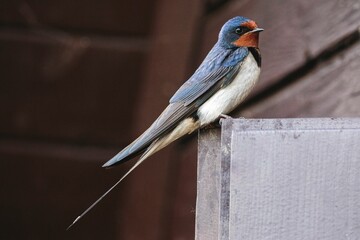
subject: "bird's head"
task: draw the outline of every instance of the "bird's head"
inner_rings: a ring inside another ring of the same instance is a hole
[[[225,23],[221,30],[219,34],[219,40],[220,45],[226,48],[249,47],[253,47],[257,48],[258,46],[259,32],[263,31],[264,29],[258,27],[254,21],[244,17],[239,16],[231,19]]]

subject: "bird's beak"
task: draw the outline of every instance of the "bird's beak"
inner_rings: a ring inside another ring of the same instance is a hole
[[[248,33],[255,33],[264,31],[264,29],[262,28],[256,28],[252,30]]]

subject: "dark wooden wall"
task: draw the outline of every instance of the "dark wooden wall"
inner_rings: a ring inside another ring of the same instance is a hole
[[[145,1],[57,1],[53,2],[29,0],[25,1],[4,0],[0,4],[0,183],[1,239],[192,239],[194,235],[194,217],[196,185],[196,135],[182,140],[148,160],[73,229],[68,232],[63,231],[73,219],[122,175],[129,164],[105,171],[99,167],[152,123],[167,103],[168,99],[197,66],[215,41],[220,27],[230,17],[242,15],[255,19],[266,31],[261,34],[261,50],[263,54],[263,68],[260,82],[251,97],[234,115],[249,117],[292,117],[359,116],[360,88],[359,82],[360,52],[359,30],[360,16],[359,5],[356,0],[329,1],[321,0],[314,5],[313,1],[237,1],[233,0],[183,1],[168,0]]]

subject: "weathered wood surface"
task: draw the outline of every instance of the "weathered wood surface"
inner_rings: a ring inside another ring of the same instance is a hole
[[[275,117],[281,118],[288,117],[341,117],[345,116],[350,117],[360,116],[360,77],[360,42],[340,54],[332,59],[319,65],[311,74],[304,77],[288,87],[272,95],[267,98],[236,113],[237,116],[252,117],[272,118]]]
[[[199,184],[197,205],[198,209],[197,213],[196,234],[197,239],[272,239],[276,240],[287,239],[324,239],[328,240],[343,239],[355,240],[360,238],[360,181],[358,177],[360,172],[360,119],[287,119],[245,120],[224,120],[220,138],[219,129],[206,132],[200,137],[198,179]],[[224,191],[219,195],[219,183]],[[204,185],[203,181],[209,181],[209,185]]]
[[[204,31],[202,41],[200,58],[206,54],[214,42],[209,40],[216,39],[218,32],[222,25],[229,17],[234,16],[241,15],[249,17],[257,21],[259,25],[266,30],[261,33],[260,42],[260,46],[263,58],[263,63],[261,79],[253,94],[265,89],[280,80],[290,72],[295,70],[306,63],[310,58],[316,58],[319,53],[330,48],[336,43],[345,37],[356,31],[360,26],[360,8],[358,0],[331,1],[324,0],[316,1],[316,7],[313,1],[302,1],[292,0],[288,1],[277,0],[273,1],[231,1],[224,7],[220,10],[210,15],[206,18]]]
[[[221,137],[220,129],[203,130],[199,132],[198,162],[197,175],[198,175],[197,184],[196,219],[196,231],[195,236],[196,240],[206,240],[217,239],[220,222],[220,210],[219,206],[221,189],[220,179],[221,175]]]

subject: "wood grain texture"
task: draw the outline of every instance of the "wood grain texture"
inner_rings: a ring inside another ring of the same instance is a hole
[[[290,86],[277,93],[272,95],[260,102],[238,112],[234,115],[240,115],[246,117],[259,117],[263,118],[286,117],[324,117],[328,116],[333,117],[348,117],[359,116],[360,112],[360,85],[359,81],[360,71],[360,43],[353,46],[332,59],[319,65],[311,74],[305,76]]]
[[[236,131],[231,131],[232,139],[231,156],[230,213],[229,226],[230,230],[229,239],[330,239],[360,239],[360,205],[358,201],[360,197],[360,181],[358,177],[360,173],[360,152],[358,147],[360,143],[360,120],[351,121],[330,119],[304,119],[302,120],[268,120],[270,127],[265,131],[254,130]],[[245,121],[239,120],[232,124],[241,126]]]
[[[140,73],[143,66],[147,49],[142,42],[118,39],[114,41],[98,38],[78,37],[68,34],[50,34],[40,31],[25,31],[3,30],[0,33],[0,71],[2,87],[0,89],[0,108],[1,112],[0,125],[0,134],[12,135],[17,137],[59,140],[97,144],[117,144],[126,140],[130,134],[129,128],[123,127],[131,122],[132,106],[131,102],[135,102],[135,93],[141,77]]]
[[[233,135],[224,129],[232,129],[233,121],[224,121],[224,118],[221,122],[221,153],[220,176],[220,184],[221,190],[220,194],[219,215],[219,232],[218,239],[225,240],[229,239],[230,231],[231,231],[230,224],[230,219],[232,215],[230,206],[231,202],[231,189],[230,189],[232,178],[231,174],[232,174],[231,164],[232,154],[232,141]]]
[[[323,0],[317,1],[315,5],[313,1],[298,1],[294,0],[286,1],[279,0],[273,1],[252,1],[244,0],[242,1],[231,1],[224,7],[220,10],[208,16],[205,20],[205,25],[199,61],[205,55],[214,43],[220,28],[226,20],[233,16],[240,15],[246,16],[255,20],[265,31],[261,33],[260,40],[260,47],[263,58],[263,62],[261,79],[253,94],[265,89],[278,81],[292,71],[305,64],[309,58],[314,58],[322,51],[329,48],[344,37],[359,29],[360,17],[359,4],[357,0],[332,1]]]
[[[147,35],[150,31],[154,9],[156,6],[156,1],[145,1],[141,0],[127,1],[115,1],[111,0],[101,1],[83,1],[85,0],[73,1],[68,0],[62,1],[51,1],[53,2],[30,0],[26,1],[16,0],[6,0],[0,2],[0,21],[2,25],[13,26],[18,26],[30,28],[42,28],[49,29],[53,28],[62,29],[67,31],[88,32],[99,34],[110,34]]]
[[[220,206],[219,208],[221,189],[220,181],[221,175],[221,136],[220,129],[214,129],[206,131],[206,130],[199,132],[198,149],[197,191],[195,237],[196,240],[208,240],[217,239],[219,234],[220,214]]]
[[[198,199],[197,206],[201,211],[197,211],[197,227],[202,226],[206,229],[206,223],[213,221],[219,224],[217,228],[209,224],[208,232],[215,228],[223,234],[217,235],[206,235],[206,231],[199,231],[198,239],[267,239],[271,240],[292,239],[323,239],[327,240],[344,239],[354,240],[360,238],[360,205],[358,201],[360,197],[360,182],[358,177],[360,166],[360,152],[358,147],[360,143],[360,119],[356,118],[328,119],[228,119],[222,123],[221,144],[219,137],[214,138],[211,132],[204,132],[199,143],[199,181],[208,181],[214,183],[207,185],[199,184],[198,192],[202,193]],[[217,176],[221,174],[220,182],[222,189],[228,189],[228,192],[220,192],[229,196],[229,198],[217,197],[215,193],[219,183],[209,179],[205,176]],[[227,219],[220,217],[224,207],[229,214]],[[220,209],[220,213],[210,214],[213,208]],[[211,193],[209,198],[200,197]],[[203,206],[208,207],[208,212],[203,210]],[[228,165],[222,163],[228,160]],[[212,150],[208,153],[209,145]],[[218,167],[221,161],[221,168]]]

